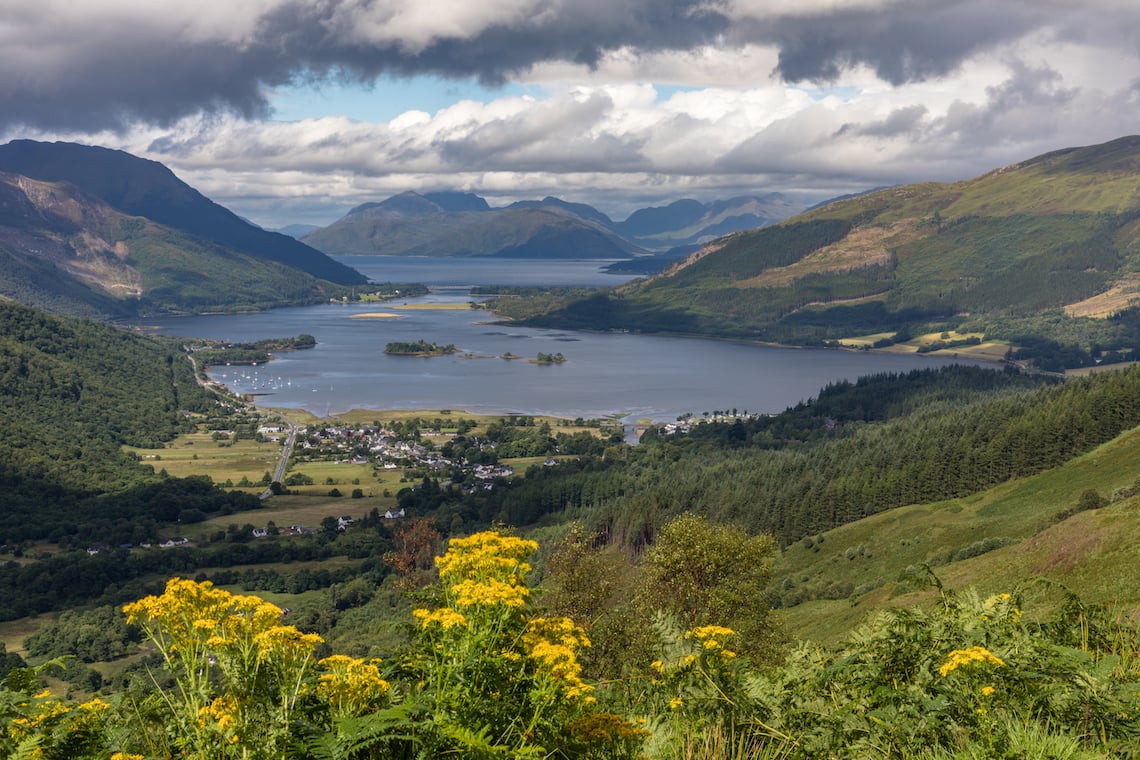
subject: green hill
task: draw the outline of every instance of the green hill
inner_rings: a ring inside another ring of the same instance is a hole
[[[1082,364],[1114,351],[1129,353],[1140,343],[1140,137],[1127,137],[1102,145],[1054,152],[962,182],[895,187],[832,203],[773,226],[720,238],[656,278],[582,301],[553,304],[535,323],[594,328],[684,332],[714,336],[743,337],[795,344],[818,344],[878,334],[888,343],[907,340],[918,333],[959,331],[1011,342],[1025,350],[1021,357],[1049,366]]]
[[[155,448],[190,428],[189,414],[211,411],[216,405],[215,397],[196,383],[191,365],[176,340],[124,332],[91,321],[58,317],[0,300],[0,394],[5,412],[0,418],[0,544],[70,534],[100,521],[125,523],[144,518],[174,520],[180,507],[174,498],[162,505],[151,499],[138,499],[137,489],[158,485],[163,479],[121,451],[125,444]],[[170,497],[178,490],[168,481]]]
[[[1070,588],[1087,601],[1130,611],[1140,608],[1140,589],[1131,571],[1140,559],[1140,549],[1134,539],[1140,529],[1140,467],[1140,429],[1135,428],[1059,467],[962,498],[891,509],[786,546],[773,569],[773,594],[780,599],[787,626],[800,636],[826,641],[840,636],[875,609],[915,604],[932,596],[927,567],[949,588],[977,587],[985,593],[1006,592],[1040,577]]]

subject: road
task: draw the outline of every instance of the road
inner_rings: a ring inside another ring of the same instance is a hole
[[[268,416],[274,416],[283,421],[288,427],[288,433],[285,440],[283,450],[272,480],[273,482],[282,483],[285,471],[296,441],[298,427],[293,420],[278,412],[259,408],[260,412]],[[265,500],[274,495],[271,487],[260,495],[260,499]]]
[[[257,407],[251,404],[252,408],[257,409],[261,414],[279,419],[289,428],[282,453],[273,476],[272,482],[282,483],[287,465],[295,444],[298,428],[293,420],[278,412]],[[215,385],[204,379],[199,373],[197,362],[191,351],[186,351],[186,355],[192,366],[195,379],[201,387],[205,388],[220,396],[224,396]],[[265,500],[274,495],[271,487],[258,496],[261,500]]]

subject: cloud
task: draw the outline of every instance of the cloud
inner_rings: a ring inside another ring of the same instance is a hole
[[[782,190],[819,198],[878,185],[964,178],[1056,148],[1096,143],[1134,131],[1140,87],[1140,11],[1131,0],[1095,0],[1092,8],[1054,0],[484,0],[203,0],[159,6],[148,0],[42,0],[0,13],[0,136],[68,139],[120,148],[166,163],[203,192],[270,227],[300,220],[326,224],[352,206],[407,190],[463,189],[485,194],[494,202],[553,195],[596,204],[616,216],[643,203]],[[267,96],[272,89],[418,73],[520,83],[511,90],[370,123],[336,115],[275,122]]]
[[[826,16],[788,16],[770,22],[771,39],[780,49],[777,71],[788,81],[835,81],[847,70],[860,64],[867,65],[883,80],[895,85],[942,76],[954,70],[972,56],[1028,34],[1049,22],[1048,9],[1027,3],[986,0],[919,0],[910,2],[893,2],[881,7],[854,7],[840,10]]]
[[[710,42],[725,30],[727,18],[705,8],[704,0],[574,0],[484,0],[253,0],[236,4],[222,0],[157,5],[139,0],[46,0],[33,6],[0,10],[0,119],[4,124],[54,128],[123,128],[136,120],[165,125],[199,112],[228,112],[250,117],[268,115],[266,89],[300,81],[368,81],[384,74],[403,76],[425,74],[499,82],[542,61],[568,61],[588,66],[596,64],[606,52],[630,45],[639,50],[683,50]]]
[[[1048,28],[1060,38],[1136,46],[1127,30],[1138,26],[1140,12],[1119,0],[1098,0],[1080,8],[1055,0],[621,0],[256,0],[156,4],[147,0],[44,0],[33,4],[7,3],[0,14],[0,125],[71,129],[125,128],[135,121],[166,125],[198,113],[229,113],[260,119],[271,113],[267,89],[306,82],[370,81],[379,76],[428,75],[497,82],[528,77],[533,71],[615,69],[623,59],[628,76],[662,70],[675,80],[701,75],[700,85],[725,85],[748,74],[728,62],[739,54],[768,62],[765,71],[752,70],[753,83],[774,72],[788,82],[833,82],[861,65],[891,85],[927,80],[951,73],[972,57]],[[1096,5],[1107,7],[1119,22],[1114,30],[1096,14]]]

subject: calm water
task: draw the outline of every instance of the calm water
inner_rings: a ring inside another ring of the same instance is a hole
[[[447,408],[478,413],[548,414],[569,417],[598,417],[611,414],[668,421],[682,414],[734,408],[754,412],[776,412],[816,394],[827,383],[873,373],[945,365],[953,360],[917,356],[877,355],[829,350],[775,348],[700,339],[537,329],[481,323],[492,315],[470,310],[402,310],[401,303],[328,305],[280,309],[265,313],[174,318],[148,322],[168,334],[242,341],[310,333],[319,341],[315,349],[282,354],[271,363],[257,367],[218,367],[211,375],[237,392],[262,394],[260,401],[271,406],[306,409],[323,416],[356,408],[437,410]],[[407,301],[408,305],[468,303],[468,287],[475,284],[539,284],[582,285],[615,284],[626,279],[601,273],[599,262],[466,261],[343,256],[342,260],[375,280],[426,282],[434,288],[430,295]],[[396,357],[382,353],[387,342],[420,340],[455,345],[463,352],[486,358],[464,358],[459,354],[432,358]],[[525,362],[540,353],[564,353],[567,363],[544,367]],[[397,319],[352,318],[368,311],[398,313]],[[525,358],[510,361],[497,358],[507,352]]]

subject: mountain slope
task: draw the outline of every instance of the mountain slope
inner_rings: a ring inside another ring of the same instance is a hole
[[[180,180],[166,166],[119,151],[70,143],[46,143],[27,140],[16,140],[0,147],[0,170],[48,182],[67,182],[123,213],[146,218],[170,228],[236,251],[298,269],[316,278],[343,285],[363,284],[367,280],[362,275],[289,236],[267,231],[246,222],[228,210],[208,199]]]
[[[305,242],[333,255],[490,256],[521,258],[625,258],[638,249],[624,240],[601,221],[580,215],[605,217],[594,210],[552,199],[536,204],[520,204],[492,210],[483,199],[467,194],[406,192],[381,202],[361,205],[330,226],[304,236]]]
[[[87,316],[117,317],[160,312],[248,309],[325,299],[339,288],[284,264],[241,252],[117,210],[68,183],[44,182],[17,175],[0,173],[0,286],[0,295],[53,312]]]
[[[933,593],[923,566],[928,566],[949,589],[978,585],[985,593],[1008,592],[1039,577],[1069,588],[1087,602],[1109,604],[1128,611],[1140,607],[1140,591],[1128,570],[1136,565],[1138,548],[1132,537],[1140,527],[1140,500],[1135,463],[1140,452],[1140,429],[1131,428],[1109,442],[1061,466],[1030,477],[1012,481],[968,497],[924,505],[900,507],[844,525],[786,548],[774,567],[774,593],[781,597],[784,617],[792,631],[825,640],[839,636],[876,608],[909,605]],[[1094,490],[1103,500],[1093,503],[1085,494]],[[1096,503],[1102,507],[1079,508]]]
[[[921,331],[970,331],[1055,353],[1072,343],[1087,362],[1096,351],[1140,348],[1140,213],[1140,137],[1127,137],[1103,145],[1058,151],[966,181],[948,184],[929,183],[887,189],[832,203],[768,228],[733,234],[717,240],[657,278],[587,303],[569,304],[541,320],[545,323],[605,328],[679,331],[807,344],[873,334],[906,336]]]

